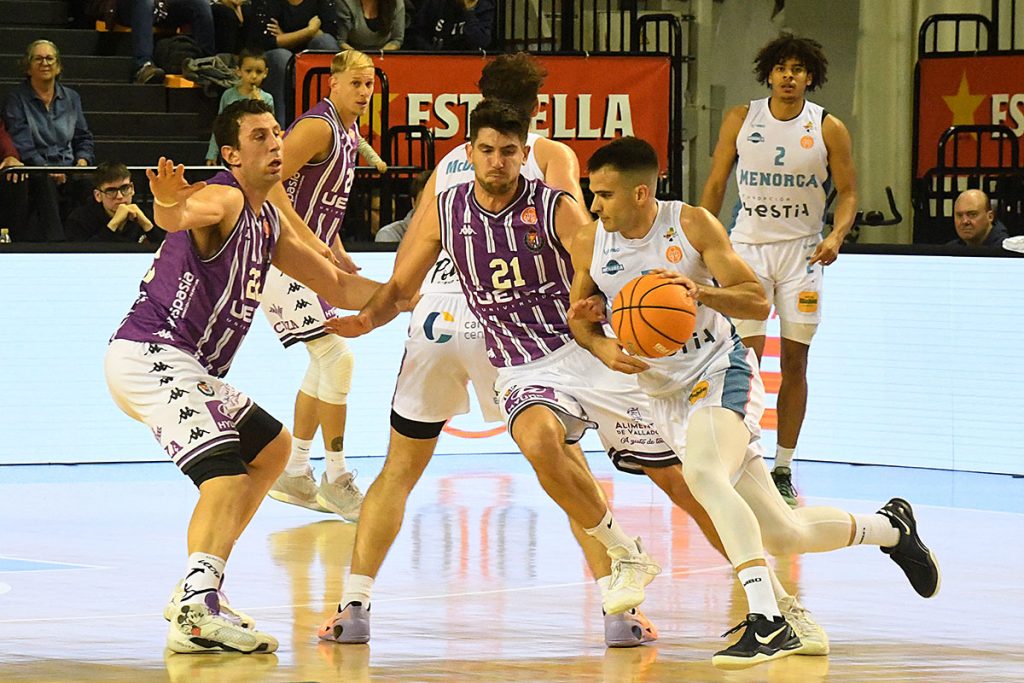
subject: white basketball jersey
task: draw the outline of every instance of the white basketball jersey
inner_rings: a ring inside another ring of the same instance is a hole
[[[733,242],[755,244],[790,240],[818,234],[822,231],[829,178],[827,155],[821,128],[825,112],[821,106],[808,101],[799,115],[789,121],[781,121],[772,116],[768,98],[751,101],[748,112],[736,140],[737,153],[736,176],[739,197],[734,224],[729,236]]]
[[[439,195],[446,189],[475,180],[474,168],[469,156],[468,143],[454,148],[445,155],[435,169],[435,195]],[[428,273],[420,289],[423,294],[435,292],[462,293],[454,263],[448,254],[442,249],[435,264]],[[530,180],[544,180],[543,174],[533,153],[533,145],[540,136],[532,133],[527,135],[528,155],[521,169],[521,175]]]
[[[698,284],[713,285],[712,275],[698,252],[689,242],[680,225],[680,215],[684,204],[679,201],[658,202],[658,212],[653,225],[647,235],[639,239],[629,239],[616,232],[607,231],[599,219],[597,225],[590,275],[611,306],[622,287],[634,278],[658,268],[680,272]],[[698,302],[694,333],[679,352],[663,358],[644,359],[652,368],[637,375],[645,393],[655,397],[667,394],[698,377],[716,359],[731,352],[739,340],[729,319],[719,312]]]

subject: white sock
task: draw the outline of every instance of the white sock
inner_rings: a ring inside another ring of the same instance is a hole
[[[180,604],[206,604],[205,599],[208,594],[215,593],[219,588],[223,577],[226,560],[210,554],[199,552],[190,554],[185,578],[183,584],[184,593]]]
[[[796,447],[788,448],[777,446],[775,459],[773,468],[784,467],[790,467],[794,458]]]
[[[293,437],[292,442],[292,451],[288,462],[285,468],[285,473],[289,476],[299,476],[306,473],[309,468],[310,452],[313,441],[300,439]]]
[[[770,579],[767,567],[762,565],[748,567],[736,573],[746,594],[748,605],[748,612],[762,614],[770,619],[781,615],[779,611],[777,603]]]
[[[596,527],[584,530],[588,534],[595,538],[607,548],[610,556],[617,559],[640,551],[632,537],[628,536],[614,519],[609,509]]]
[[[326,469],[327,479],[329,483],[333,483],[340,477],[347,472],[344,451],[329,451],[325,451],[326,459]]]
[[[352,602],[359,602],[364,606],[369,608],[372,588],[375,581],[374,577],[356,574],[351,574],[345,583],[344,589],[339,608],[339,611]]]
[[[877,545],[883,547],[893,547],[899,542],[899,531],[891,523],[889,518],[877,513],[872,514],[862,515],[853,514],[852,516],[856,529],[850,545]]]

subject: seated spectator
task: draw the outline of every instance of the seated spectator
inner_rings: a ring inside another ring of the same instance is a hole
[[[4,215],[0,216],[0,227],[7,228],[12,241],[21,241],[28,225],[28,199],[26,178],[24,174],[10,172],[0,174],[0,206],[5,208]],[[18,151],[7,131],[2,117],[0,119],[0,170],[22,166]]]
[[[989,198],[985,192],[972,188],[961,193],[954,204],[954,221],[958,238],[947,243],[948,245],[998,247],[1002,245],[1003,240],[1008,238],[1007,229],[999,222],[994,220],[994,215]]]
[[[60,84],[58,80],[62,70],[62,62],[56,46],[48,40],[36,40],[28,46],[21,64],[28,78],[9,92],[4,111],[7,128],[23,163],[30,166],[89,166],[93,161],[93,138],[86,122],[80,98],[77,92]],[[22,235],[22,241],[59,241],[63,239],[59,206],[79,202],[87,192],[89,182],[79,177],[58,173],[47,175],[35,173],[29,176],[29,194],[35,217],[30,234]]]
[[[273,111],[275,107],[274,98],[260,87],[267,75],[266,56],[261,52],[249,49],[243,49],[238,56],[238,65],[236,72],[239,80],[236,85],[224,91],[221,97],[218,113],[223,112],[226,107],[234,102],[246,99],[262,99]],[[219,149],[212,134],[210,141],[206,158],[207,165],[215,165],[219,157]]]
[[[157,227],[138,205],[132,203],[135,190],[127,166],[119,163],[104,163],[99,165],[92,176],[94,201],[80,207],[71,213],[65,224],[65,231],[69,241],[79,241],[160,244],[165,236],[164,231]]]
[[[406,48],[420,50],[473,51],[485,49],[491,44],[495,14],[495,0],[423,0],[418,2],[416,12],[406,38]]]
[[[268,71],[266,89],[273,97],[276,104],[275,115],[283,130],[287,125],[286,80],[287,66],[294,53],[307,49],[338,51],[338,44],[334,35],[337,31],[337,13],[332,0],[257,0],[255,15],[262,47],[266,52]]]
[[[431,171],[423,171],[414,177],[410,186],[410,192],[412,196],[412,207],[404,218],[381,227],[376,233],[375,242],[388,243],[396,243],[401,241],[409,227],[412,217],[421,198],[425,186],[431,175]]]
[[[209,0],[118,0],[117,16],[120,23],[130,26],[135,73],[134,82],[142,84],[163,82],[165,72],[153,63],[154,40],[153,26],[176,28],[186,24],[191,25],[191,34],[205,55],[212,55],[216,49],[213,17]]]
[[[337,36],[341,49],[354,49],[362,51],[397,50],[401,48],[404,40],[406,21],[404,0],[337,0],[338,16],[338,31]]]
[[[255,19],[252,5],[246,0],[217,0],[211,4],[211,12],[213,17],[216,49],[217,53],[238,54],[244,49],[251,47],[255,44],[251,35]]]

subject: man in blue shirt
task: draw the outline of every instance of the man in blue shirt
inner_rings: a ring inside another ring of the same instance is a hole
[[[949,242],[947,245],[996,247],[1000,247],[1004,239],[1008,239],[1008,233],[1002,223],[995,221],[989,198],[985,192],[977,189],[969,189],[959,195],[954,205],[954,220],[958,238]]]

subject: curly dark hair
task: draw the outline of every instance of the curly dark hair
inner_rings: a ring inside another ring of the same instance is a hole
[[[828,61],[824,54],[822,45],[815,40],[796,36],[784,31],[777,38],[766,45],[758,52],[754,60],[754,72],[759,82],[767,86],[769,82],[769,77],[776,65],[792,58],[800,59],[812,79],[806,90],[812,91],[826,83]]]
[[[486,99],[498,99],[509,103],[523,110],[526,114],[531,115],[537,103],[537,97],[547,73],[543,65],[529,54],[523,52],[499,56],[488,63],[483,69],[478,86],[481,93]]]

